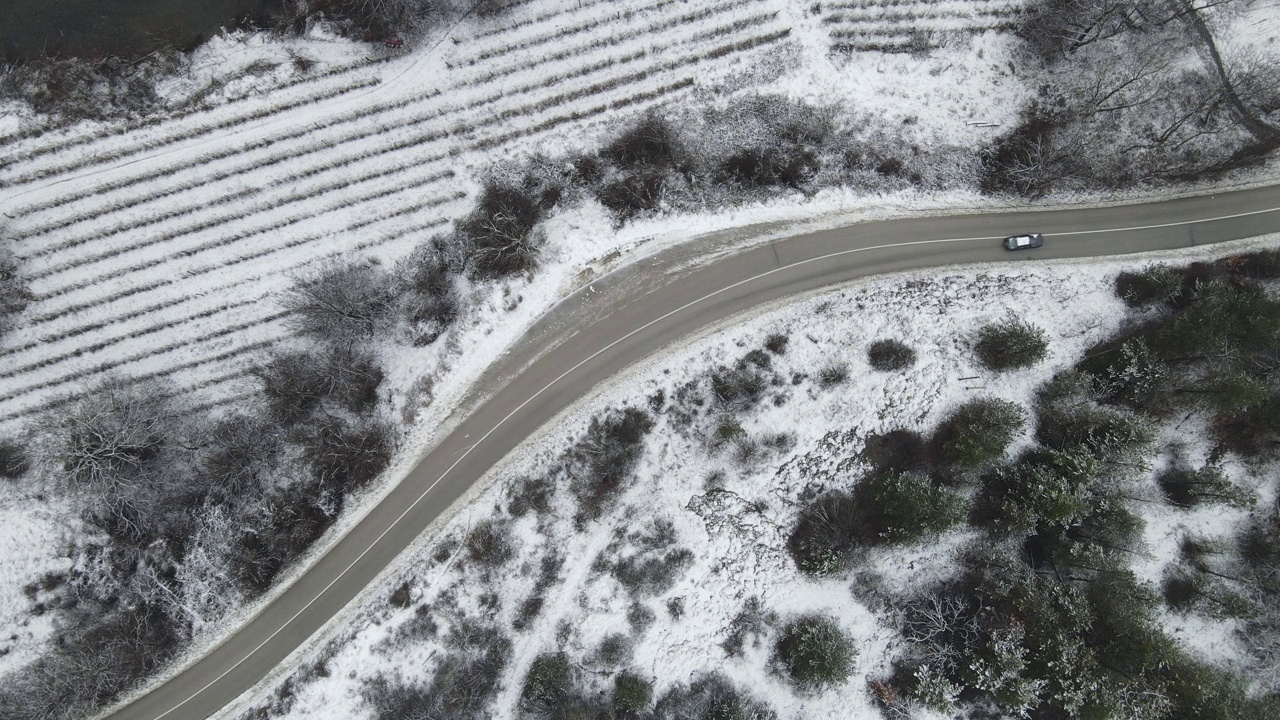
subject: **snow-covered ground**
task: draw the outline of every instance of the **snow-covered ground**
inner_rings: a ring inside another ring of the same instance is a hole
[[[488,19],[469,19],[394,53],[341,40],[320,25],[306,38],[281,40],[239,32],[215,39],[194,53],[187,71],[158,88],[176,112],[171,120],[122,126],[87,123],[27,137],[35,121],[14,108],[0,108],[0,210],[36,297],[16,330],[0,341],[0,432],[15,433],[56,400],[108,374],[168,378],[193,395],[197,409],[227,407],[256,391],[245,375],[262,351],[290,334],[275,297],[299,270],[329,256],[365,254],[390,263],[469,212],[481,180],[497,165],[541,152],[555,156],[598,146],[622,119],[651,107],[719,106],[747,93],[775,93],[844,108],[848,122],[927,153],[950,147],[974,147],[1001,129],[1034,92],[1018,75],[1007,25],[1019,2],[856,2],[811,4],[772,0],[540,0]],[[395,413],[404,419],[444,416],[484,368],[472,359],[495,357],[552,304],[598,274],[701,232],[762,222],[850,219],[989,204],[970,190],[877,195],[829,189],[705,215],[649,219],[619,228],[595,201],[558,211],[545,225],[547,244],[536,278],[479,288],[457,328],[430,348],[387,347],[388,381]],[[51,629],[48,617],[30,618],[25,586],[65,564],[60,551],[69,513],[19,486],[0,482],[0,625],[16,631],[1,641],[0,675],[29,658]],[[436,435],[435,423],[419,422],[388,477],[396,477]],[[910,403],[951,402],[955,388],[939,378],[913,389]],[[686,478],[691,493],[701,477]],[[710,618],[724,608],[697,611]]]
[[[497,163],[542,151],[555,154],[596,146],[621,116],[652,106],[727,102],[734,94],[769,92],[850,105],[895,125],[912,116],[921,146],[978,141],[992,131],[966,124],[988,118],[977,99],[985,93],[1015,107],[1025,90],[1003,77],[1002,63],[977,62],[1007,53],[1011,39],[999,33],[958,34],[924,60],[872,51],[829,55],[832,29],[822,16],[781,0],[572,2],[526,3],[495,19],[465,21],[401,54],[340,40],[320,24],[305,38],[283,39],[237,32],[215,38],[192,54],[185,70],[157,88],[175,112],[169,120],[128,124],[84,123],[28,137],[40,123],[15,106],[0,108],[0,205],[10,219],[3,223],[36,296],[17,329],[0,341],[0,432],[17,433],[53,402],[109,374],[172,379],[201,408],[227,407],[256,391],[244,374],[262,351],[290,333],[274,299],[298,270],[325,257],[363,253],[391,262],[469,211],[478,183]],[[835,190],[691,218],[657,219],[618,228],[594,201],[553,215],[545,229],[548,240],[539,274],[528,286],[484,288],[456,332],[428,349],[389,348],[388,374],[397,414],[409,419],[430,399],[430,414],[445,413],[483,369],[465,358],[494,356],[516,339],[533,319],[595,274],[701,232],[747,224],[858,211],[859,216],[982,204],[972,192],[881,197],[873,208],[857,193]],[[0,508],[10,517],[0,564],[0,620],[23,631],[1,643],[0,673],[20,666],[49,634],[51,616],[31,620],[25,587],[64,564],[60,542],[69,513],[34,498],[21,486],[0,484]],[[422,422],[400,464],[409,464],[434,433]],[[414,390],[425,377],[434,380],[429,399]],[[910,21],[899,13],[885,27]]]
[[[564,413],[485,477],[485,488],[456,517],[423,537],[311,651],[297,658],[289,692],[274,694],[274,683],[246,701],[271,705],[286,718],[372,716],[362,697],[367,682],[379,676],[422,682],[447,651],[441,639],[462,616],[491,622],[509,633],[515,645],[495,707],[495,717],[513,717],[524,675],[537,654],[564,649],[605,692],[613,682],[607,668],[589,660],[604,637],[621,631],[636,638],[630,667],[655,683],[655,692],[716,669],[771,704],[783,718],[875,718],[865,679],[886,674],[899,636],[880,614],[860,601],[862,585],[877,583],[892,593],[946,574],[967,530],[918,547],[877,550],[852,578],[816,580],[800,574],[784,548],[804,493],[844,484],[861,468],[856,456],[868,434],[894,429],[931,430],[950,409],[977,396],[999,397],[1027,405],[1035,387],[1119,327],[1129,312],[1113,292],[1116,272],[1145,266],[1150,258],[1127,259],[1050,263],[1033,268],[975,267],[900,275],[859,282],[733,320],[639,366]],[[692,423],[680,422],[675,412],[658,412],[634,481],[611,512],[579,529],[573,524],[577,506],[561,477],[548,512],[512,519],[515,557],[495,573],[476,566],[455,545],[484,519],[508,519],[510,496],[526,479],[548,475],[595,415],[620,407],[645,408],[661,392],[666,406],[696,411]],[[800,695],[767,666],[770,643],[747,644],[742,657],[728,657],[722,646],[733,618],[753,595],[783,619],[816,610],[834,617],[855,640],[860,656],[850,682],[827,692]],[[708,438],[717,420],[711,405],[699,409],[681,398],[680,388],[758,348],[775,332],[788,336],[784,354],[770,353],[773,371],[785,381],[769,389],[759,407],[737,416],[747,437],[762,442],[756,454],[744,460],[733,442],[717,447]],[[669,589],[635,598],[610,574],[592,568],[619,533],[632,533],[657,519],[672,522],[678,546],[692,550],[694,560]],[[1049,359],[1032,369],[996,376],[977,366],[968,346],[979,327],[1013,312],[1049,331]],[[1224,533],[1244,511],[1180,510],[1149,504],[1134,509],[1146,519],[1147,556],[1134,567],[1142,578],[1158,579],[1183,533],[1203,529]],[[1169,632],[1194,651],[1220,661],[1238,655],[1232,623],[1168,616]],[[537,619],[522,631],[510,630],[547,554],[559,551],[565,561]],[[873,372],[866,364],[866,346],[880,338],[900,338],[919,353],[916,365],[901,374]],[[1162,254],[1161,259],[1201,259],[1280,242],[1280,235],[1223,247]],[[1160,440],[1183,440],[1194,463],[1207,450],[1193,426]],[[655,619],[647,630],[632,631],[627,617],[634,599],[650,609]],[[822,367],[846,364],[848,380],[824,389],[816,380]],[[1230,466],[1228,472],[1247,486],[1264,484],[1245,467]],[[440,626],[434,636],[406,629],[426,615]],[[407,582],[410,606],[395,608],[387,599]],[[781,433],[787,442],[765,442]]]
[[[12,426],[64,393],[107,372],[171,378],[183,388],[200,388],[207,403],[230,402],[247,391],[239,382],[254,353],[285,332],[285,320],[271,299],[293,272],[324,257],[354,252],[395,259],[469,210],[478,182],[497,162],[541,151],[556,155],[596,146],[613,121],[649,107],[725,103],[736,93],[773,92],[845,106],[856,121],[894,129],[893,138],[927,151],[944,146],[973,146],[997,130],[969,123],[1003,120],[1029,96],[1007,61],[1012,38],[996,30],[951,34],[926,56],[859,51],[831,54],[829,17],[780,0],[573,2],[528,3],[494,19],[462,23],[399,58],[321,36],[277,45],[240,33],[214,39],[190,59],[191,73],[164,83],[160,90],[179,100],[221,81],[224,104],[129,130],[84,126],[9,143],[7,159],[0,161],[0,203],[12,219],[6,225],[36,296],[20,329],[2,340],[0,426]],[[610,232],[555,237],[554,254],[603,257],[618,247]],[[910,12],[872,23],[890,29],[910,22]],[[284,86],[263,94],[251,90],[272,83]],[[292,57],[315,63],[302,71]]]

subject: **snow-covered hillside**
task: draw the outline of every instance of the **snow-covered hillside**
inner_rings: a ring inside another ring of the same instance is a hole
[[[254,353],[286,333],[284,315],[271,299],[291,274],[324,258],[358,252],[395,259],[469,210],[478,180],[503,158],[543,150],[560,154],[591,145],[609,123],[644,109],[723,101],[731,91],[776,91],[885,115],[885,122],[916,122],[919,145],[978,143],[993,131],[966,123],[993,119],[993,107],[1017,108],[1025,92],[1006,68],[1007,38],[995,32],[946,36],[945,46],[925,60],[870,51],[831,56],[827,41],[856,26],[894,37],[920,14],[913,9],[823,7],[821,14],[782,0],[612,0],[525,3],[498,17],[465,21],[402,55],[319,40],[294,41],[294,54],[327,59],[303,70],[273,57],[274,91],[249,95],[233,83],[222,92],[240,99],[134,127],[83,126],[9,141],[0,164],[0,202],[11,220],[5,225],[35,296],[21,324],[0,346],[0,426],[30,417],[58,397],[107,373],[173,379],[181,389],[201,390],[202,406],[225,404],[248,391],[240,382]],[[198,51],[192,66],[225,65],[239,84],[254,87],[241,59],[265,52],[252,37],[231,36]],[[985,29],[988,11],[964,2],[944,7],[950,28]],[[592,250],[602,256],[613,249],[608,238],[597,238]]]
[[[1065,262],[1028,270],[972,268],[883,278],[821,293],[719,328],[634,370],[569,411],[487,476],[488,488],[454,518],[420,541],[328,637],[299,659],[292,674],[262,688],[253,717],[376,717],[377,687],[427,685],[442,662],[469,651],[458,630],[477,623],[509,637],[511,648],[491,712],[493,717],[514,717],[526,673],[538,655],[563,650],[590,691],[608,697],[616,672],[627,668],[654,683],[654,697],[714,670],[771,706],[781,718],[879,718],[867,680],[886,677],[903,647],[893,611],[874,600],[918,589],[955,571],[955,551],[972,536],[966,529],[924,544],[874,550],[847,575],[817,580],[800,573],[786,548],[799,508],[823,488],[840,487],[866,466],[857,457],[869,435],[897,429],[931,431],[952,408],[977,397],[996,397],[1027,405],[1039,384],[1119,327],[1128,313],[1112,285],[1117,272],[1147,265],[1141,258],[1088,263]],[[654,420],[633,480],[608,513],[584,520],[563,455],[590,432],[590,419],[623,407],[652,410]],[[778,621],[816,612],[833,617],[855,641],[858,661],[849,682],[823,692],[798,692],[769,662]],[[1147,524],[1135,570],[1144,580],[1158,581],[1185,534],[1207,531],[1219,537],[1246,515],[1217,507],[1191,511],[1135,502]],[[1049,330],[1048,360],[1032,369],[997,375],[978,366],[970,348],[977,328],[1013,313]],[[721,411],[699,402],[697,386],[716,368],[731,368],[754,350],[783,382],[766,388],[760,406],[736,415],[736,432],[719,439]],[[1242,660],[1235,621],[1166,614],[1164,629],[1199,656],[1230,667]],[[900,339],[917,351],[916,365],[903,373],[877,373],[866,365],[866,347],[882,338]],[[627,558],[670,560],[671,574],[637,585],[624,583],[617,564]],[[1236,481],[1272,502],[1275,483],[1255,467],[1233,464],[1226,468]],[[1183,442],[1194,463],[1210,450],[1190,425],[1159,443]],[[1187,261],[1277,242],[1269,240],[1162,257]],[[497,552],[489,532],[495,526],[506,535]],[[1014,442],[1011,454],[1031,443],[1030,431]],[[645,546],[658,527],[666,545]]]

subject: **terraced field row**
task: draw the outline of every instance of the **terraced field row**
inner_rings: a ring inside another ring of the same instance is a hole
[[[0,168],[4,209],[16,219],[8,226],[36,297],[21,327],[0,344],[0,425],[29,416],[105,373],[170,379],[183,389],[201,391],[194,403],[204,408],[231,401],[245,393],[245,370],[262,349],[287,336],[287,318],[272,299],[293,273],[324,258],[360,250],[396,258],[467,211],[473,199],[458,182],[484,169],[490,158],[532,147],[552,132],[570,126],[582,129],[610,120],[618,110],[668,102],[732,65],[739,57],[787,37],[770,0],[652,1],[527,4],[509,18],[505,29],[493,25],[439,46],[450,55],[405,58],[287,88],[279,94],[99,137],[22,141],[30,152]]]
[[[834,52],[922,52],[937,42],[937,35],[949,33],[970,34],[996,30],[1011,30],[1016,26],[1022,7],[1020,0],[851,0],[823,6],[823,22],[829,32]]]

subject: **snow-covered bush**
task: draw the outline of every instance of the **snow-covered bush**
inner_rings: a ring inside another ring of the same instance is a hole
[[[1196,471],[1183,464],[1169,466],[1157,476],[1156,480],[1168,500],[1173,503],[1185,507],[1189,507],[1201,504],[1224,504],[1229,506],[1245,508],[1252,507],[1256,499],[1253,493],[1231,481],[1219,466],[1205,465]]]
[[[1044,330],[1013,316],[1000,323],[987,325],[979,330],[974,346],[974,350],[980,363],[989,370],[1000,372],[1030,367],[1038,363],[1046,357],[1048,346],[1048,340]]]
[[[867,348],[868,361],[872,368],[884,372],[892,372],[906,369],[914,365],[916,360],[916,354],[913,349],[901,341],[893,339],[881,339],[871,343]]]
[[[377,400],[377,389],[383,379],[383,373],[373,353],[367,348],[350,343],[324,343],[319,346],[273,352],[264,362],[253,369],[252,373],[259,379],[268,411],[273,419],[287,427],[306,421],[322,408],[331,414],[341,409],[352,413],[367,413]]]
[[[1167,303],[1183,291],[1184,273],[1165,264],[1156,264],[1139,271],[1125,271],[1118,274],[1115,281],[1116,295],[1122,299],[1131,307],[1143,307],[1158,303]]]
[[[710,375],[711,388],[714,399],[722,406],[731,410],[744,410],[753,406],[762,398],[765,391],[770,385],[772,361],[768,354],[760,350],[755,350],[746,354],[732,367],[722,365],[715,368]]]
[[[486,185],[474,211],[457,226],[454,242],[459,242],[466,252],[468,270],[472,276],[482,279],[496,279],[531,270],[536,266],[542,239],[534,230],[543,217],[544,209],[527,189],[492,179]]]
[[[615,578],[635,597],[661,595],[671,588],[683,572],[693,561],[693,552],[677,544],[674,525],[667,519],[655,519],[637,531],[615,539],[596,562],[600,565],[607,566]]]
[[[848,365],[843,363],[833,363],[825,366],[819,370],[817,378],[820,387],[828,389],[836,385],[842,384],[848,380],[849,372]]]
[[[731,620],[726,639],[720,644],[728,657],[741,657],[750,642],[752,647],[758,647],[762,639],[778,621],[777,614],[766,609],[758,596],[752,596],[745,602],[741,611]]]
[[[544,513],[548,511],[556,490],[556,484],[549,478],[545,476],[537,476],[530,478],[519,478],[514,481],[509,490],[507,510],[512,517],[520,518],[531,511],[535,513]]]
[[[445,639],[445,654],[437,663],[429,681],[424,684],[409,683],[399,679],[378,678],[366,685],[364,692],[365,701],[372,706],[378,720],[404,720],[412,718],[446,718],[462,720],[478,720],[489,717],[487,710],[497,691],[511,654],[512,644],[509,638],[495,627],[464,618],[455,623]]]
[[[393,431],[389,425],[377,418],[363,417],[353,420],[344,420],[334,417],[327,417],[308,427],[299,439],[301,457],[322,487],[336,492],[334,500],[340,503],[346,494],[367,484],[388,465],[393,451]]]
[[[441,240],[435,239],[416,247],[412,253],[398,264],[395,270],[395,295],[401,317],[407,325],[410,338],[418,346],[430,344],[454,322],[460,310],[461,299],[446,251]]]
[[[784,627],[776,644],[774,658],[781,668],[796,686],[806,691],[819,691],[839,686],[846,682],[852,673],[857,653],[852,640],[833,619],[818,615],[808,615],[790,622]]]

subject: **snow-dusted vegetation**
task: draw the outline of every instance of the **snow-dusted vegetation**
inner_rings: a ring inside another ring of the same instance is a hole
[[[296,18],[300,36],[228,33],[187,54],[92,76],[73,63],[4,74],[0,202],[0,669],[23,716],[81,714],[133,686],[195,640],[215,640],[221,620],[269,590],[389,465],[413,456],[399,431],[440,417],[539,314],[601,270],[688,235],[688,228],[844,211],[890,201],[917,206],[980,205],[981,193],[1149,188],[1253,167],[1275,148],[1272,0],[1228,3],[1201,9],[1155,3],[793,3],[780,0],[544,0],[451,8],[447,3],[351,2],[353,25]],[[572,451],[548,446],[509,500],[490,498],[509,515],[457,532],[450,572],[498,575],[496,567],[536,567],[485,622],[491,599],[458,595],[456,623],[424,616],[404,636],[453,642],[449,660],[416,677],[361,677],[361,706],[393,715],[428,689],[427,673],[507,677],[489,690],[458,690],[464,706],[547,709],[572,696],[588,703],[583,643],[608,644],[599,668],[633,666],[617,692],[638,706],[656,676],[653,618],[687,616],[745,628],[727,643],[791,679],[772,681],[760,702],[817,697],[840,678],[816,674],[809,660],[752,638],[790,638],[785,647],[839,650],[823,667],[864,674],[887,656],[866,644],[871,607],[784,601],[765,583],[717,606],[670,589],[707,575],[710,559],[690,550],[713,521],[649,518],[612,529],[629,487],[657,463],[654,442],[674,443],[684,486],[718,504],[733,495],[710,491],[750,462],[826,445],[760,424],[790,427],[781,409],[757,409],[790,391],[813,400],[896,377],[887,395],[926,422],[942,348],[884,343],[805,367],[796,330],[584,426]],[[1060,327],[1046,347],[1039,330],[998,317],[973,347],[989,368],[1073,362]],[[545,641],[552,593],[581,592],[583,615],[625,619],[636,638],[600,638],[569,632],[559,644],[508,638],[507,623]],[[668,708],[700,708],[757,677],[679,664],[682,687],[652,696]],[[991,444],[963,429],[981,420],[1010,429],[1009,407],[976,405],[945,422],[950,458],[982,464]],[[920,484],[880,478],[883,492],[925,498],[936,512],[901,530],[901,540],[937,532],[960,521],[955,496]],[[750,532],[788,532],[798,510],[722,520]],[[809,450],[814,468],[864,441],[873,425],[829,437],[829,450]],[[594,569],[565,566],[538,548],[559,537]],[[809,470],[789,469],[786,503],[804,503]],[[1185,499],[1201,482],[1198,466],[1166,483]],[[404,31],[410,51],[352,42]],[[405,604],[436,596],[405,578]],[[785,543],[772,543],[771,567],[790,567]],[[843,567],[844,559],[818,552],[812,568]],[[1032,417],[1030,384],[1010,398]],[[406,639],[385,652],[432,653]]]
[[[1274,287],[1277,250],[1214,259],[1201,252],[1158,264],[1130,260],[1060,265],[1034,270],[961,270],[859,284],[760,313],[636,370],[576,409],[491,474],[484,494],[404,556],[356,613],[241,717],[485,717],[832,718],[998,716],[1143,718],[1265,718],[1276,712],[1276,555],[1279,536],[1272,368],[1277,337]],[[1016,365],[990,365],[992,343],[1020,352]],[[886,339],[900,344],[893,363],[883,363]]]

